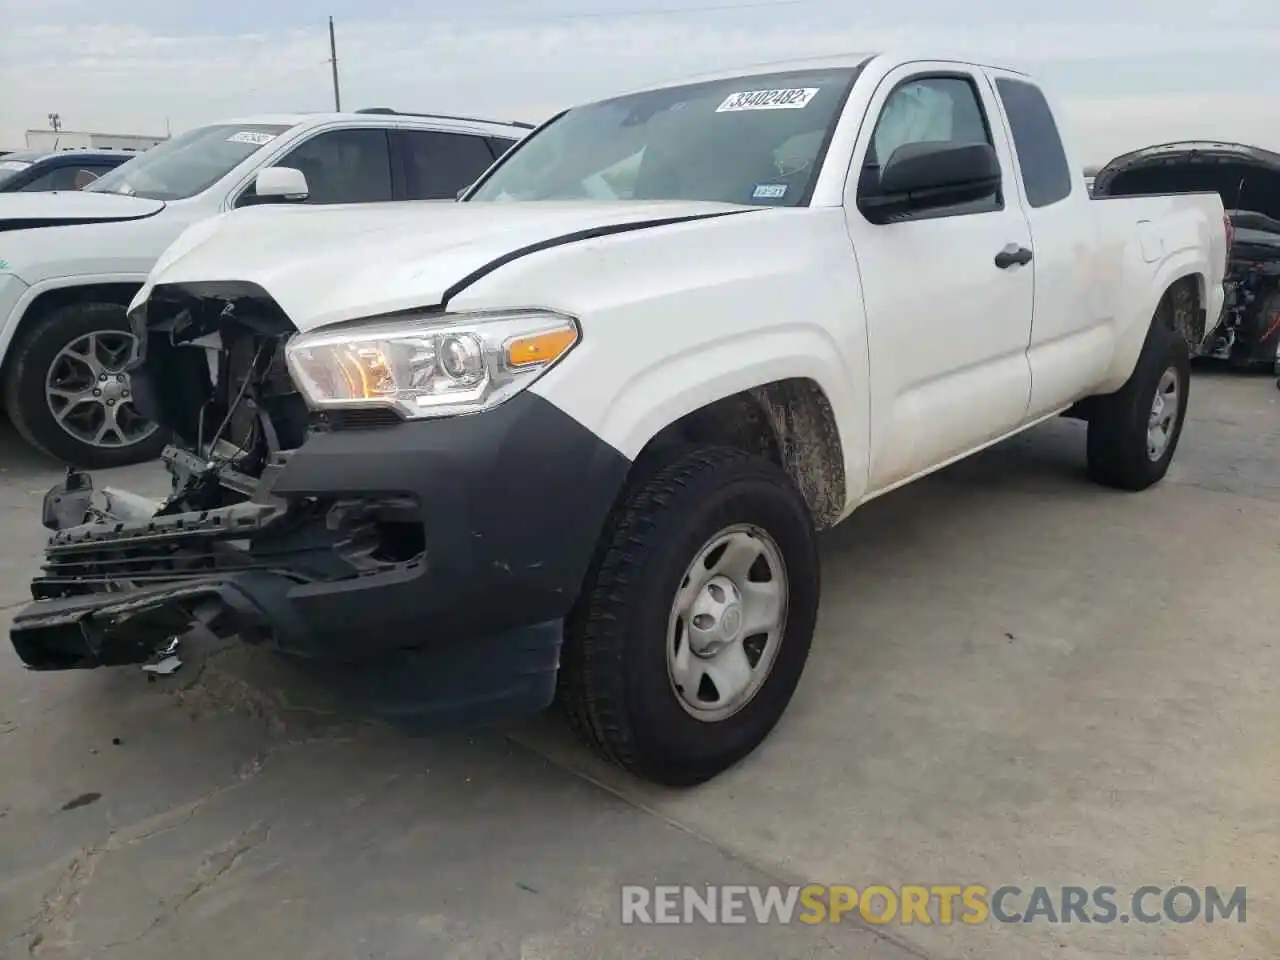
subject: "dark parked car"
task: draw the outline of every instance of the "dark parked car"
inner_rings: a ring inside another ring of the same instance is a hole
[[[38,192],[58,190],[79,190],[102,175],[138,155],[133,152],[117,152],[76,150],[51,153],[40,151],[20,151],[0,156],[0,192]]]

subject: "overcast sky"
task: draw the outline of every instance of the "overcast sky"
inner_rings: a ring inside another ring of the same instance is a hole
[[[1276,0],[1076,0],[1069,4],[1015,0],[918,0],[882,3],[824,0],[473,0],[458,3],[388,0],[361,10],[354,0],[331,0],[322,8],[300,0],[225,0],[201,4],[151,0],[0,0],[0,148],[21,148],[27,127],[45,128],[50,111],[60,113],[64,128],[161,134],[248,112],[328,109],[332,103],[326,16],[336,17],[343,105],[474,113],[537,121],[562,106],[666,78],[726,66],[804,55],[882,49],[906,43],[943,52],[980,55],[1035,71],[1063,99],[1083,163],[1097,162],[1129,148],[1174,138],[1228,138],[1280,149],[1280,18]]]

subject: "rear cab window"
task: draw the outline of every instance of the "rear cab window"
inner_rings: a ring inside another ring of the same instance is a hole
[[[1029,204],[1033,208],[1041,208],[1059,202],[1070,195],[1075,183],[1056,122],[1044,94],[1035,84],[1006,77],[996,77],[995,85],[1009,122],[1014,148]]]

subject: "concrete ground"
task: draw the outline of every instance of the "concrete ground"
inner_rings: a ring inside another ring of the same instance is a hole
[[[1207,958],[1280,956],[1280,657],[1275,598],[1280,590],[1280,395],[1271,379],[1198,373],[1183,444],[1168,481],[1141,496],[1095,489],[1082,478],[1083,427],[1058,421],[871,505],[824,540],[824,607],[810,665],[789,714],[759,753],[712,784],[687,793],[650,789],[600,765],[549,718],[461,736],[417,740],[325,712],[323,692],[305,689],[278,664],[236,646],[153,685],[135,669],[56,675],[27,675],[9,650],[0,650],[0,957],[44,957],[519,958],[1082,958],[1106,955]],[[809,883],[1114,885],[1124,895],[1145,884],[1248,887],[1246,923],[895,926],[620,926],[622,883]],[[22,599],[39,550],[38,499],[59,472],[0,432],[0,628]],[[155,466],[122,471],[112,481],[158,486]]]

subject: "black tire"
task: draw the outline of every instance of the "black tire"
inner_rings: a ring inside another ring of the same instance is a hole
[[[558,699],[571,724],[602,756],[640,777],[669,786],[690,786],[710,779],[751,753],[776,725],[794,693],[810,649],[820,595],[820,566],[813,523],[804,499],[788,475],[772,463],[734,448],[693,449],[631,489],[613,516],[583,594],[568,627],[559,678]],[[670,609],[688,567],[711,537],[737,523],[758,526],[772,538],[785,564],[789,586],[788,611],[772,668],[754,696],[735,714],[714,722],[694,718],[681,706],[668,673],[666,646]]]
[[[1144,490],[1164,478],[1176,450],[1186,415],[1190,384],[1190,358],[1186,341],[1163,322],[1159,315],[1149,330],[1135,369],[1123,387],[1113,394],[1091,399],[1087,439],[1087,458],[1090,477],[1101,485],[1128,491]],[[1148,452],[1148,422],[1160,382],[1168,370],[1174,373],[1178,387],[1177,406],[1168,441],[1159,457],[1152,459]]]
[[[114,446],[96,446],[67,432],[57,421],[44,393],[50,367],[62,349],[84,335],[95,332],[129,332],[125,306],[104,302],[77,302],[60,307],[45,315],[32,319],[11,347],[4,380],[5,410],[14,426],[26,441],[39,450],[68,464],[87,469],[102,469],[155,460],[167,442],[167,433],[160,428],[135,443]]]

